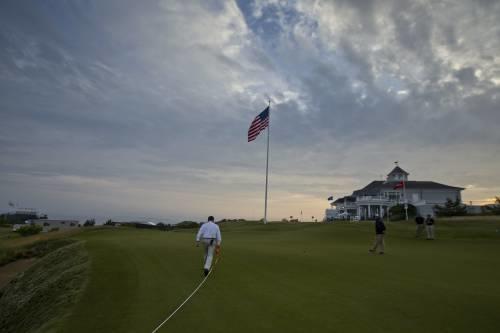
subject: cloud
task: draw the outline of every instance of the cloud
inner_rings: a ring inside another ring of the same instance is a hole
[[[0,5],[0,76],[0,111],[4,127],[0,134],[0,179],[10,185],[1,189],[0,200],[9,201],[12,193],[52,212],[61,210],[58,200],[67,188],[74,192],[64,201],[67,213],[85,211],[76,204],[82,199],[86,206],[110,215],[122,212],[200,218],[216,210],[225,216],[260,217],[265,159],[265,137],[249,145],[245,140],[249,123],[271,98],[271,197],[276,206],[270,206],[272,216],[280,219],[299,206],[321,215],[323,197],[346,194],[387,172],[393,160],[408,161],[403,164],[415,176],[459,186],[481,182],[468,174],[476,169],[475,177],[488,179],[488,190],[471,193],[471,197],[493,197],[500,179],[490,164],[498,164],[500,76],[499,31],[500,4],[493,1],[448,3],[441,1],[256,1],[201,1],[117,2],[39,3],[22,4],[6,1]],[[463,160],[464,151],[475,159]],[[129,202],[134,211],[126,209]]]

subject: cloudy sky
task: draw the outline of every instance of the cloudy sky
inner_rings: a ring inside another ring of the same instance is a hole
[[[279,1],[275,0],[235,1],[127,1],[93,0],[0,1],[0,211],[7,211],[9,199],[23,207],[34,207],[55,217],[202,219],[211,214],[219,218],[260,218],[263,214],[266,138],[263,133],[253,143],[247,143],[247,130],[253,118],[264,109],[271,97],[270,216],[274,219],[297,215],[323,217],[329,195],[342,196],[388,174],[397,159],[413,180],[429,180],[467,188],[462,195],[465,201],[485,202],[500,193],[500,2],[492,0],[464,1],[364,1]]]

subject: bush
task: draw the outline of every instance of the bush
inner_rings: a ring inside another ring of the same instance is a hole
[[[405,220],[406,218],[406,214],[404,206],[404,204],[399,204],[394,206],[389,209],[389,219],[392,221]],[[417,211],[416,207],[410,204],[408,204],[408,219],[412,219],[416,216],[417,212]]]
[[[169,231],[173,229],[174,228],[170,225],[172,224],[166,224],[162,222],[161,222],[156,225],[156,226],[159,230],[164,231]]]
[[[486,206],[484,210],[486,212],[491,213],[495,215],[500,215],[500,197],[496,196],[495,199],[495,204]]]
[[[200,226],[197,222],[189,221],[184,221],[175,225],[175,228],[187,229],[192,228],[198,228]]]
[[[95,224],[95,220],[93,219],[89,219],[88,221],[87,219],[83,225],[85,227],[93,227]]]
[[[435,205],[434,208],[436,215],[441,217],[462,216],[467,215],[467,211],[466,206],[461,203],[458,197],[457,197],[455,201],[454,201],[449,198],[447,198],[444,206]]]
[[[28,236],[37,234],[41,232],[43,228],[40,226],[33,224],[29,224],[31,225],[26,225],[19,228],[17,231],[21,236]]]

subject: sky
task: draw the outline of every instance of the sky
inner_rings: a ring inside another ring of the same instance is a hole
[[[277,220],[290,216],[323,219],[328,196],[341,197],[387,175],[396,162],[410,174],[410,180],[427,180],[465,188],[463,201],[479,204],[491,201],[500,191],[500,1],[487,0],[469,1],[376,0],[296,1],[263,0],[245,1],[85,0],[9,1],[0,1],[0,211],[7,211],[9,200],[21,207],[35,208],[51,217],[184,220],[203,220],[210,214],[217,218],[263,218],[266,156],[266,132],[249,144],[246,133],[253,118],[271,102],[269,197],[269,218]]]

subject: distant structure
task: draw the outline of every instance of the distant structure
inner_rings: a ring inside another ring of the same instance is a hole
[[[39,215],[36,209],[24,208],[19,208],[12,212],[7,213],[3,214],[0,214],[0,221],[9,224],[23,224],[26,220],[37,219],[46,219],[47,215]]]
[[[416,181],[408,180],[409,173],[397,165],[387,176],[386,180],[377,180],[373,181],[361,189],[355,191],[350,195],[339,198],[331,203],[331,208],[326,210],[326,219],[329,220],[342,218],[349,219],[373,219],[375,215],[386,216],[389,209],[398,204],[410,204],[416,207],[419,214],[423,215],[434,214],[433,207],[436,205],[444,205],[447,198],[454,200],[457,198],[461,201],[461,192],[465,188],[446,185],[430,181]]]
[[[53,230],[61,230],[65,229],[78,228],[79,226],[79,221],[75,220],[64,220],[42,219],[31,219],[33,220],[28,220],[24,223],[26,224],[30,224],[37,225],[41,227],[42,227],[42,232],[47,232]]]

